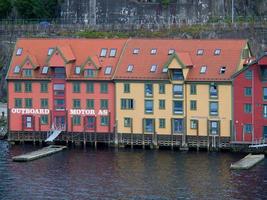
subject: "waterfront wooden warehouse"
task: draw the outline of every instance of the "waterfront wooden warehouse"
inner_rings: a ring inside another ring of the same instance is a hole
[[[250,56],[250,51],[246,40],[189,40],[167,39],[18,39],[7,76],[8,85],[9,141],[44,141],[57,130],[59,136],[55,136],[57,141],[88,142],[100,142],[127,145],[161,145],[183,147],[228,148],[234,137],[233,112],[233,75],[242,70],[247,60]]]

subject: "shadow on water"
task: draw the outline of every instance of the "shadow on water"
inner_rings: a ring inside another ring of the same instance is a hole
[[[258,165],[250,170],[244,171],[231,171],[229,168],[230,164],[241,158],[242,154],[196,152],[182,152],[165,150],[163,151],[135,149],[94,149],[90,148],[86,149],[69,149],[45,158],[26,163],[16,163],[11,161],[12,156],[31,151],[37,148],[30,145],[18,146],[9,147],[8,143],[0,140],[0,199],[58,199],[131,199],[135,200],[144,199],[214,199],[264,199],[267,195],[267,163],[266,159]]]

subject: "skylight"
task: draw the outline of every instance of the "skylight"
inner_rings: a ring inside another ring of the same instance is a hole
[[[54,49],[53,48],[49,48],[48,51],[48,55],[47,53],[48,56],[52,55]]]
[[[167,67],[163,67],[162,72],[165,73],[169,70],[168,69]]]
[[[81,67],[80,66],[76,66],[75,69],[75,74],[78,74],[76,75],[80,74],[81,70]]]
[[[140,50],[139,48],[134,48],[133,50],[133,54],[139,54]]]
[[[105,74],[111,74],[112,68],[113,67],[109,66],[105,68]]]
[[[151,67],[150,72],[156,72],[157,68],[157,65],[153,64]]]
[[[221,51],[221,49],[215,49],[214,54],[215,55],[220,55]]]
[[[106,57],[107,51],[107,49],[106,48],[102,48],[101,50],[100,57]]]
[[[224,66],[223,65],[220,69],[220,74],[224,74],[226,71],[226,67]]]
[[[135,67],[131,64],[129,64],[127,70],[127,72],[132,72],[133,71],[133,67]]]
[[[18,56],[20,56],[22,53],[23,48],[22,50],[22,48],[18,48],[16,54]]]
[[[172,55],[175,51],[174,49],[169,49],[168,54],[168,55]]]
[[[48,66],[44,66],[42,69],[42,73],[41,71],[42,74],[47,74],[48,72],[48,68],[49,70]]]
[[[158,49],[155,48],[151,49],[151,53],[150,51],[151,55],[156,55],[157,51],[157,50]]]
[[[201,75],[202,74],[206,73],[207,66],[202,66],[200,70]]]
[[[15,66],[14,71],[14,73],[19,73],[20,71],[20,66],[16,65],[18,66]]]
[[[197,51],[197,55],[203,55],[204,53],[204,49],[198,49]]]
[[[114,48],[113,47],[110,51],[109,57],[115,57],[116,55],[116,49]]]

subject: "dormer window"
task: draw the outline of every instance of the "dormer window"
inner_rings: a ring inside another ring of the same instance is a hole
[[[163,73],[167,73],[168,72],[168,68],[167,67],[163,67],[162,71]]]
[[[107,75],[111,74],[112,68],[113,67],[109,66],[105,68],[105,74]]]
[[[156,72],[157,68],[157,64],[156,66],[155,64],[151,66],[151,68],[150,72]]]
[[[53,48],[49,48],[48,51],[47,55],[49,56],[52,55],[54,49]]]
[[[42,69],[42,73],[41,71],[42,74],[47,74],[48,72],[48,68],[49,70],[48,66],[44,66]]]
[[[96,71],[93,69],[85,69],[84,72],[84,76],[87,77],[95,77],[96,75]]]
[[[176,69],[171,71],[173,72],[172,75],[173,80],[184,80],[183,73],[184,72],[180,69]]]
[[[107,53],[107,48],[102,48],[101,50],[100,57],[106,57]]]
[[[116,55],[116,49],[112,48],[110,51],[109,57],[115,57]]]
[[[201,74],[205,74],[207,69],[207,66],[201,66],[200,72]]]
[[[15,73],[17,74],[20,73],[20,68],[21,70],[20,66],[17,65],[16,67],[15,65],[14,72]]]
[[[133,65],[131,64],[129,64],[127,70],[127,72],[132,72],[133,70]]]
[[[75,74],[78,75],[81,73],[81,67],[80,66],[76,66],[75,69]]]
[[[169,55],[170,55],[174,54],[175,50],[173,49],[169,49],[168,54]]]
[[[224,74],[226,71],[226,67],[224,66],[223,65],[220,69],[220,74]]]
[[[151,53],[150,51],[151,55],[156,55],[157,51],[157,50],[158,49],[155,48],[151,49]]]
[[[16,54],[18,56],[20,56],[22,53],[23,48],[22,50],[22,48],[18,48]]]
[[[23,75],[26,77],[32,77],[32,69],[24,69],[23,71]]]
[[[134,48],[133,50],[133,54],[139,54],[140,50],[139,48]]]
[[[214,54],[215,55],[220,55],[221,51],[221,49],[215,49]]]
[[[199,56],[204,54],[204,49],[198,49],[197,52],[198,57]]]

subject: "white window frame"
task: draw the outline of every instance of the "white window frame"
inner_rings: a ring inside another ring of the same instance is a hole
[[[47,74],[48,72],[48,68],[49,70],[48,66],[43,66],[41,74],[42,73],[43,74]]]
[[[134,48],[133,50],[133,54],[139,54],[140,50],[140,48]]]
[[[108,50],[107,48],[102,48],[100,53],[100,57],[106,57]]]
[[[48,51],[47,55],[49,56],[52,55],[52,54],[54,50],[54,48],[49,48]]]
[[[202,67],[201,65],[200,74],[205,74],[207,70],[207,66],[206,65],[203,65]]]
[[[115,48],[111,48],[110,50],[109,57],[115,57],[116,55],[117,49]]]
[[[24,48],[18,48],[16,52],[16,56],[18,56],[22,55],[23,49]]]
[[[16,74],[19,74],[20,73],[21,67],[18,65],[16,65],[13,72]]]
[[[150,52],[151,55],[156,55],[157,53],[157,49],[156,48],[152,48]]]
[[[157,66],[158,65],[155,64],[151,65],[150,73],[151,72],[156,72],[157,70]]]
[[[220,74],[225,74],[226,70],[226,66],[222,66],[220,69]]]
[[[127,72],[132,72],[133,71],[134,65],[130,64],[129,64],[127,68]]]
[[[196,52],[197,56],[201,56],[204,55],[204,49],[197,49],[197,54]]]
[[[104,71],[105,75],[107,75],[111,74],[112,70],[112,67],[111,66],[107,66],[105,69],[105,73]]]
[[[219,56],[221,53],[221,49],[215,49],[214,51],[214,55],[217,56]]]
[[[168,55],[171,55],[175,53],[175,49],[169,49],[168,51]]]
[[[76,66],[75,69],[75,74],[78,75],[81,73],[81,67],[80,66]]]

